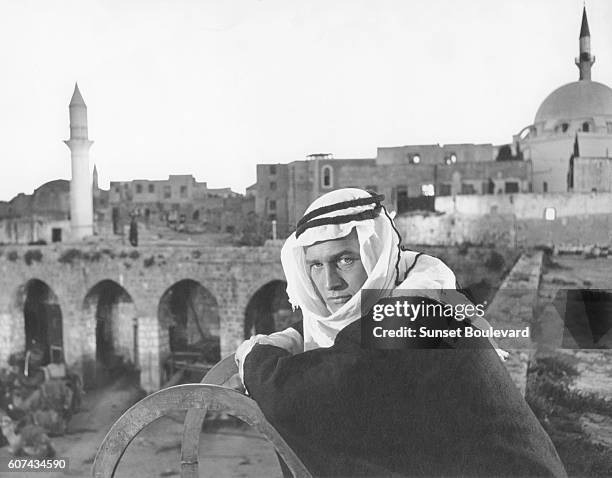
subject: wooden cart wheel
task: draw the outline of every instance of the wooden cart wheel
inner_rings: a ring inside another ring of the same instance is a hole
[[[206,410],[192,408],[187,411],[185,416],[181,450],[181,478],[199,478],[198,464],[199,462],[198,454],[200,437],[203,423],[206,415]],[[229,378],[238,372],[233,353],[229,356],[226,357],[213,366],[206,374],[200,382],[204,384],[221,385],[226,382]]]
[[[284,470],[288,469],[294,477],[310,478],[311,474],[281,436],[266,419],[255,401],[235,390],[219,386],[235,373],[237,369],[232,355],[222,360],[209,371],[201,382],[209,380],[218,384],[206,383],[179,385],[161,390],[146,397],[126,411],[113,425],[107,434],[97,452],[92,471],[95,478],[112,478],[127,447],[140,431],[151,423],[172,410],[187,410],[181,452],[181,478],[199,478],[198,463],[198,451],[201,429],[207,410],[226,413],[243,421],[258,430],[274,447]]]

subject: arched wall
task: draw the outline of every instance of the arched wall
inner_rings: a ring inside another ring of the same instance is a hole
[[[63,317],[63,338],[66,365],[80,373],[87,373],[87,364],[95,363],[95,322],[83,306],[88,292],[98,283],[104,280],[114,281],[128,292],[133,302],[133,312],[137,320],[138,365],[141,370],[141,386],[148,392],[161,388],[162,366],[169,353],[168,331],[160,326],[157,311],[159,301],[165,291],[180,279],[189,278],[199,283],[216,298],[220,320],[219,327],[221,357],[231,354],[243,339],[244,327],[244,313],[250,298],[260,287],[273,280],[284,280],[280,259],[280,247],[163,247],[115,248],[111,251],[102,247],[83,247],[81,254],[71,262],[66,259],[72,246],[18,246],[0,249],[0,360],[0,367],[5,364],[9,354],[23,347],[23,313],[15,307],[18,287],[34,277],[44,282],[56,293]],[[40,251],[42,258],[29,264],[25,263],[24,256],[33,250]]]
[[[64,357],[66,353],[65,340],[65,326],[64,315],[67,305],[62,301],[57,293],[50,284],[53,278],[40,274],[25,280],[21,280],[18,286],[12,289],[12,294],[7,294],[0,303],[0,364],[5,363],[11,354],[25,350],[26,344],[25,317],[24,309],[29,287],[33,281],[37,281],[45,285],[53,295],[54,301],[60,309],[61,317],[62,343],[64,350]]]
[[[86,375],[89,380],[89,384],[93,384],[95,378],[102,369],[109,369],[113,367],[113,358],[121,359],[127,366],[133,366],[138,364],[136,337],[135,336],[135,325],[137,328],[137,317],[135,304],[129,291],[112,279],[102,279],[88,289],[82,303],[82,328],[84,332],[84,343],[82,349],[82,356],[88,367]],[[100,342],[109,341],[108,353],[100,349]]]
[[[204,354],[206,360],[215,363],[220,360],[219,351],[220,326],[219,307],[216,296],[198,281],[190,278],[185,278],[177,281],[165,291],[160,298],[158,308],[158,318],[161,327],[169,331],[169,346],[172,351],[189,350],[196,349]]]
[[[262,333],[266,334],[284,329],[301,319],[301,313],[292,311],[292,308],[285,291],[287,284],[285,280],[279,279],[268,281],[256,290],[250,297],[244,312],[244,339],[254,334]]]

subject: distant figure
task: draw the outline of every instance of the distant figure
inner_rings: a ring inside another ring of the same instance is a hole
[[[129,241],[131,245],[135,247],[138,246],[138,226],[136,218],[137,217],[133,214],[131,217],[130,227],[129,232]]]

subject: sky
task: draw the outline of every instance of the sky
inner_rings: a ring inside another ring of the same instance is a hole
[[[287,163],[317,152],[332,153],[337,158],[374,158],[377,147],[415,144],[480,143],[504,144],[532,121],[540,104],[553,89],[579,78],[575,64],[583,1],[574,0],[332,0],[96,0],[0,0],[0,162],[0,200],[8,200],[21,191],[28,194],[47,181],[70,177],[70,152],[63,142],[69,135],[68,106],[76,81],[88,107],[91,166],[97,165],[101,187],[107,188],[110,180],[165,179],[171,174],[189,174],[213,187],[230,187],[239,193],[255,182],[257,163]],[[587,7],[594,56],[593,80],[612,85],[612,1],[589,0]]]

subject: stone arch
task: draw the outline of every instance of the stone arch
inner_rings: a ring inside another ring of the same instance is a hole
[[[244,337],[245,339],[255,334],[269,334],[275,331],[283,330],[293,323],[302,319],[301,310],[293,311],[288,299],[286,292],[286,282],[283,280],[272,280],[262,286],[251,296],[246,307],[244,317]]]
[[[23,319],[22,324],[14,324],[12,335],[13,342],[22,344],[21,348],[17,346],[12,350],[21,351],[30,351],[34,361],[41,365],[45,365],[51,362],[59,363],[64,361],[63,334],[63,316],[58,297],[45,281],[38,279],[31,279],[19,287],[16,294],[15,307],[18,312],[17,316],[21,315]]]
[[[136,310],[132,297],[126,289],[113,280],[105,279],[96,283],[87,293],[84,299],[82,308],[86,320],[96,325],[86,329],[92,332],[89,345],[93,345],[95,360],[95,372],[98,385],[106,379],[133,369],[138,366],[138,327]]]
[[[173,284],[162,294],[158,306],[158,318],[161,328],[168,330],[168,337],[171,353],[190,352],[197,352],[201,354],[200,360],[213,364],[220,360],[220,330],[219,307],[216,297],[199,282],[191,279],[183,279]]]

